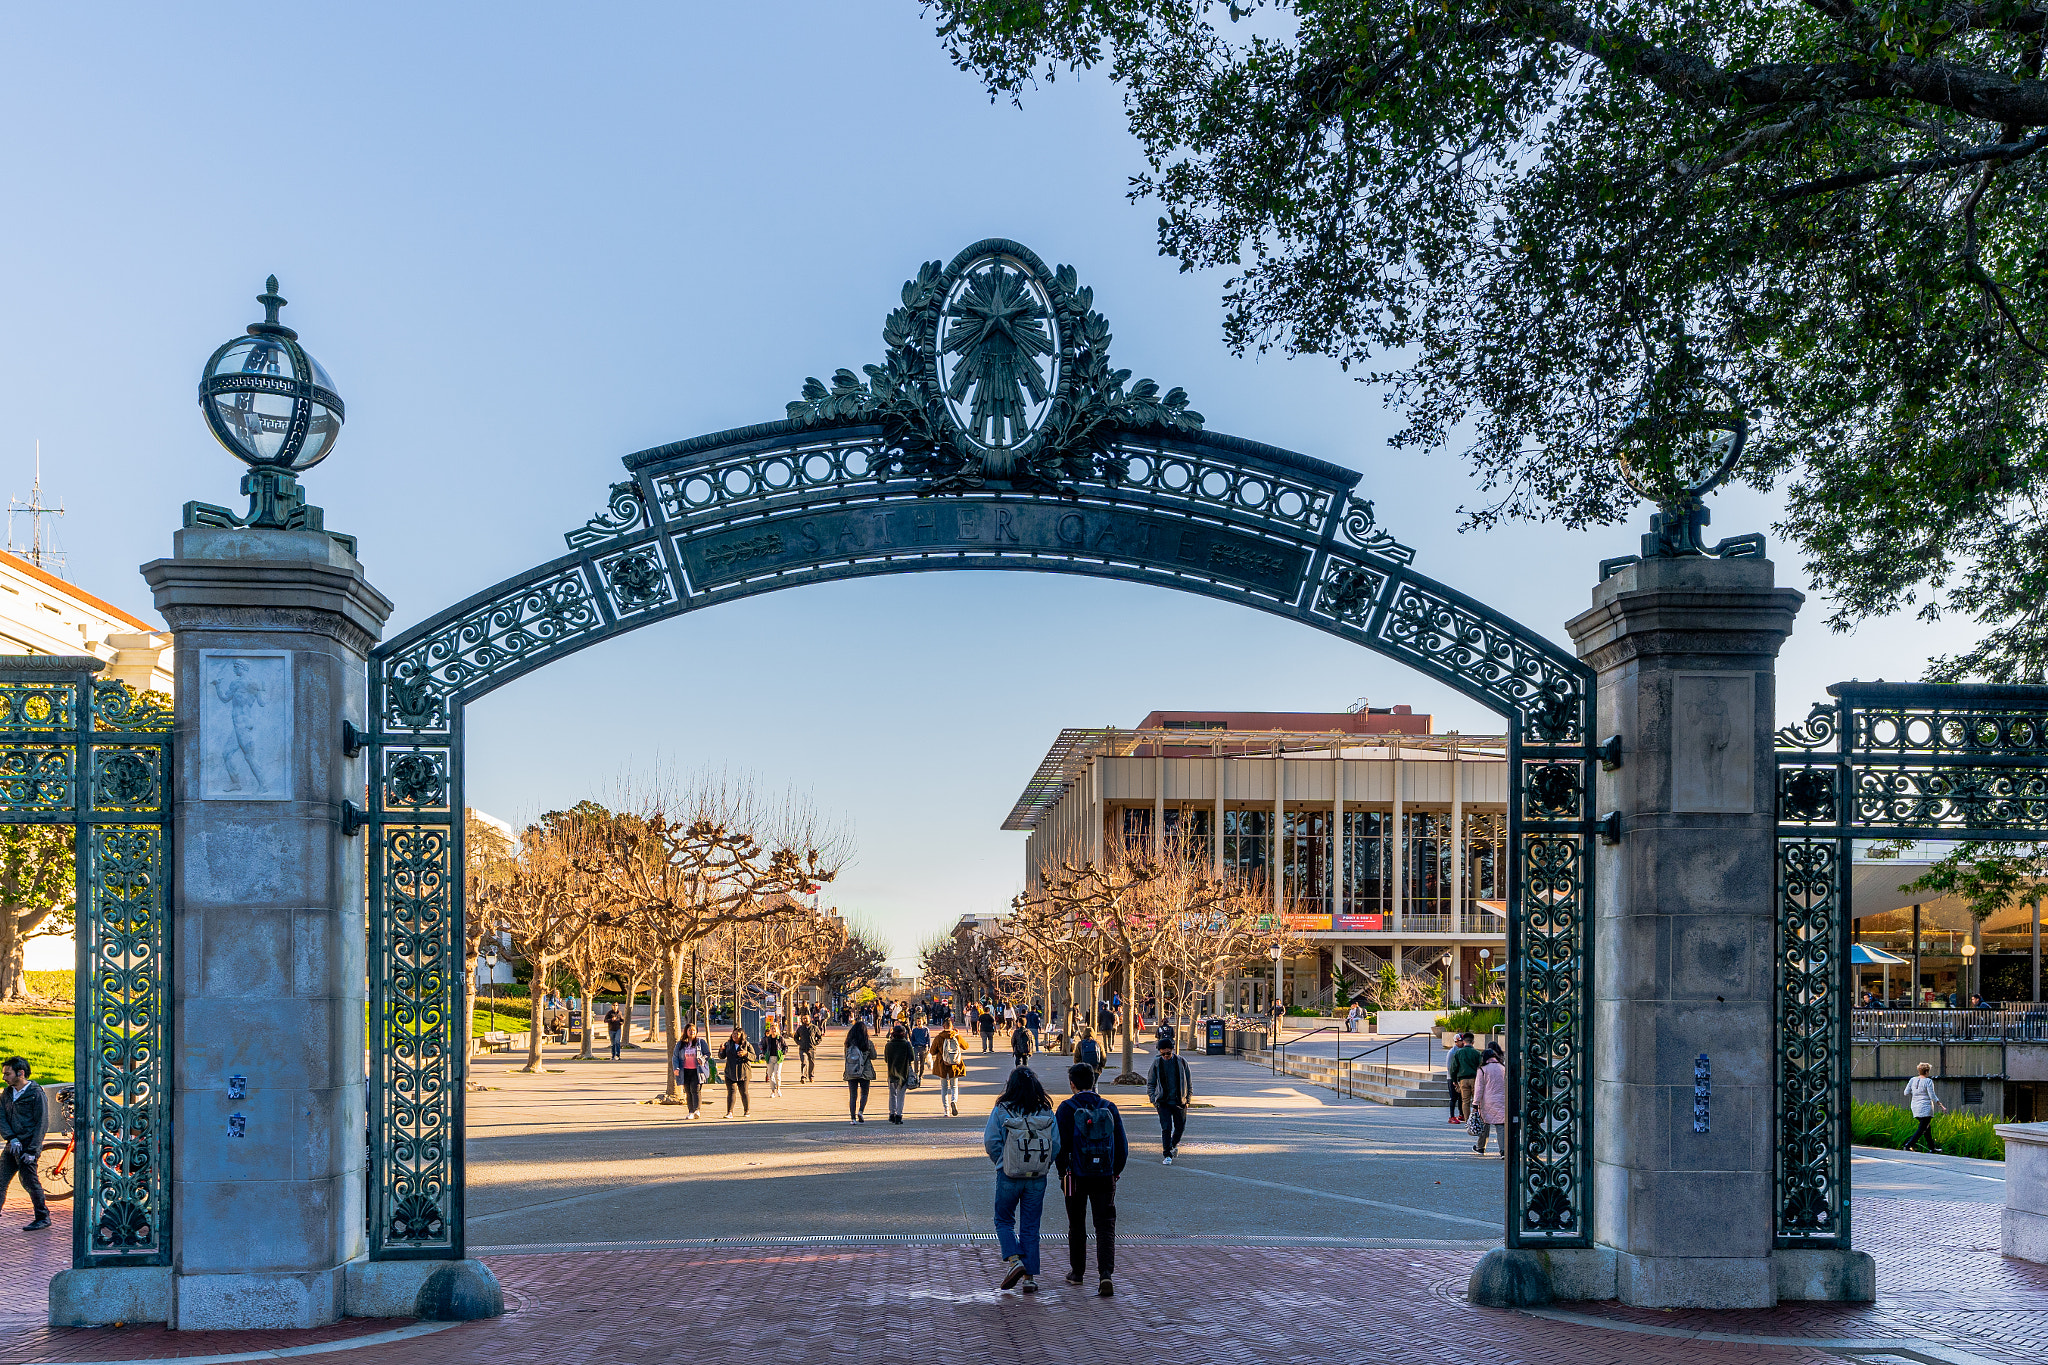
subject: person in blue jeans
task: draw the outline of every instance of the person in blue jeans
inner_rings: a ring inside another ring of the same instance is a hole
[[[984,1132],[984,1148],[996,1170],[994,1224],[1006,1269],[1000,1286],[1006,1290],[1021,1285],[1024,1293],[1036,1292],[1040,1260],[1040,1225],[1048,1175],[1053,1170],[1060,1140],[1053,1107],[1041,1082],[1029,1068],[1019,1067],[1012,1071],[1004,1092],[992,1110]]]

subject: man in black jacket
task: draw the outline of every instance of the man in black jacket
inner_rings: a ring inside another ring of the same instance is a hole
[[[42,1089],[30,1079],[30,1064],[19,1055],[8,1058],[0,1072],[6,1088],[0,1094],[0,1139],[4,1139],[4,1150],[0,1150],[0,1203],[4,1200],[17,1173],[32,1202],[33,1218],[24,1228],[30,1231],[48,1229],[51,1224],[38,1172],[38,1161],[47,1126],[47,1107]]]
[[[1092,1204],[1100,1297],[1113,1296],[1115,1188],[1129,1153],[1119,1110],[1094,1091],[1096,1070],[1078,1062],[1068,1070],[1072,1096],[1054,1111],[1060,1139],[1055,1155],[1069,1222],[1070,1268],[1066,1283],[1082,1285],[1086,1270],[1088,1212]]]
[[[795,1038],[799,1054],[798,1077],[800,1083],[807,1083],[815,1078],[816,1050],[820,1034],[807,1017],[796,1029]]]
[[[1173,1038],[1161,1036],[1158,1043],[1158,1053],[1149,1070],[1147,1078],[1147,1094],[1158,1113],[1162,1129],[1163,1164],[1171,1165],[1185,1128],[1187,1110],[1192,1098],[1191,1070],[1185,1060],[1177,1056]]]

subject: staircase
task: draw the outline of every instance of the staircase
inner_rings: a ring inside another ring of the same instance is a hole
[[[1345,1068],[1332,1058],[1282,1053],[1276,1066],[1271,1052],[1247,1048],[1243,1055],[1245,1060],[1274,1069],[1276,1073],[1306,1080],[1312,1084],[1394,1107],[1446,1107],[1448,1102],[1444,1070],[1412,1064],[1395,1064],[1384,1068],[1378,1064],[1357,1063]]]

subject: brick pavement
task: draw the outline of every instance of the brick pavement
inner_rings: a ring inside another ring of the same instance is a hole
[[[1043,1293],[1034,1297],[996,1292],[994,1246],[954,1235],[860,1245],[682,1245],[652,1249],[492,1256],[512,1310],[505,1318],[389,1341],[403,1320],[353,1320],[313,1333],[171,1334],[156,1326],[56,1331],[25,1320],[41,1308],[36,1276],[62,1267],[64,1239],[33,1241],[0,1224],[0,1365],[265,1353],[368,1335],[373,1340],[328,1356],[351,1365],[433,1365],[559,1359],[638,1365],[685,1356],[696,1362],[813,1362],[854,1350],[866,1358],[1007,1359],[1037,1363],[1106,1356],[1139,1362],[1339,1360],[1673,1365],[1839,1365],[1844,1356],[1821,1340],[1920,1340],[2002,1361],[2038,1361],[2048,1354],[2048,1269],[1996,1255],[1996,1206],[1909,1201],[1857,1201],[1859,1242],[1879,1258],[1881,1300],[1875,1305],[1796,1305],[1750,1312],[1665,1312],[1576,1303],[1544,1316],[1469,1308],[1461,1298],[1474,1250],[1424,1246],[1226,1246],[1158,1238],[1128,1240],[1115,1300],[1063,1285],[1064,1243],[1048,1238]],[[1811,1339],[1815,1344],[1757,1342],[1757,1337]]]

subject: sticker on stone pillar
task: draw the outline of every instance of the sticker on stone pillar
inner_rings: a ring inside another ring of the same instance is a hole
[[[1707,1134],[1710,1130],[1710,1066],[1708,1054],[1702,1053],[1697,1056],[1694,1066],[1693,1109],[1693,1131],[1697,1134]]]
[[[1748,672],[1674,673],[1670,722],[1672,803],[1673,812],[1754,814],[1756,808],[1754,784],[1756,729],[1755,674]]]
[[[201,650],[199,707],[200,797],[207,800],[280,801],[292,799],[291,748],[293,709],[290,654],[284,651]]]

